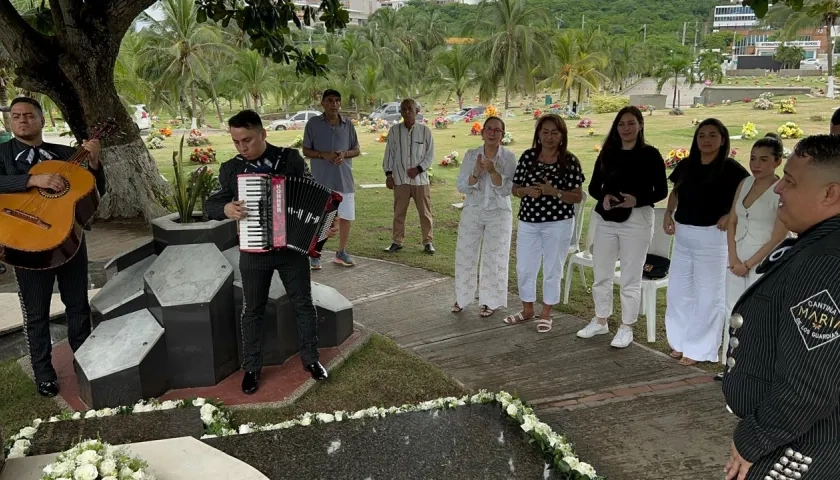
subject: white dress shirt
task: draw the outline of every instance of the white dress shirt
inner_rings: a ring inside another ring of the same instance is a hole
[[[498,186],[492,183],[491,175],[484,170],[477,183],[469,186],[469,177],[474,172],[478,154],[485,156],[483,144],[482,146],[469,150],[464,155],[457,181],[457,190],[465,195],[464,207],[470,206],[477,207],[487,210],[494,210],[498,209],[512,211],[511,200],[512,181],[517,164],[517,160],[515,154],[501,145],[494,160],[495,169],[500,173],[503,182]]]
[[[428,171],[431,166],[434,155],[434,142],[431,131],[426,125],[416,123],[408,128],[401,122],[389,129],[383,161],[383,171],[392,173],[395,185],[429,185]],[[423,171],[412,180],[408,175],[408,169],[420,166]]]

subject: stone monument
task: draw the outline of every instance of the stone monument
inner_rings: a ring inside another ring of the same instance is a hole
[[[242,360],[241,328],[242,291],[236,224],[233,220],[199,222],[183,224],[177,222],[177,213],[153,220],[153,238],[148,243],[114,257],[105,267],[107,282],[91,300],[93,332],[75,355],[75,367],[82,399],[91,409],[133,404],[140,399],[160,396],[169,389],[214,386],[238,370]],[[295,313],[278,274],[274,273],[265,316],[263,353],[265,366],[282,364],[298,353]],[[343,343],[353,332],[353,305],[334,288],[312,282],[312,294],[318,317],[319,347],[334,347]]]

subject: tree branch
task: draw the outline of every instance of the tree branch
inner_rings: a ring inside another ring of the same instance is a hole
[[[22,17],[9,0],[0,0],[0,41],[14,62],[19,65],[46,62],[49,56],[46,52],[49,52],[51,42],[49,38],[41,34],[24,21]]]
[[[112,32],[119,33],[121,39],[134,20],[145,10],[154,4],[156,0],[113,0],[102,2],[101,6],[104,8],[108,26]]]
[[[75,28],[75,20],[71,17],[70,12],[65,11],[66,6],[66,1],[62,0],[49,0],[51,14],[53,22],[53,31],[58,42],[62,44],[66,43],[67,31],[68,28]]]

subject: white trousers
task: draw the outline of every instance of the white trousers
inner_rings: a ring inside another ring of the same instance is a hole
[[[755,267],[744,277],[735,276],[731,271],[727,271],[726,276],[726,306],[727,316],[731,315],[731,313],[740,297],[746,290],[750,286],[762,275],[755,273]],[[736,250],[738,257],[741,261],[746,261],[756,253],[763,245],[756,245],[750,242],[746,242],[746,238],[736,242]]]
[[[640,310],[642,273],[646,256],[651,243],[653,234],[654,212],[652,207],[632,208],[632,213],[626,221],[619,223],[598,219],[592,251],[593,257],[594,280],[592,291],[596,317],[605,319],[612,315],[613,307],[613,290],[616,260],[620,261],[620,291],[622,324],[631,325],[636,322]]]
[[[692,360],[717,362],[721,340],[721,334],[725,317],[725,281],[728,252],[725,232],[718,230],[716,226],[704,227],[685,225],[677,223],[674,245],[669,273],[669,282],[667,291],[666,328],[667,338],[671,348]]]
[[[537,293],[537,278],[541,264],[543,269],[543,303],[547,305],[555,305],[560,302],[561,286],[564,265],[570,246],[575,224],[575,218],[565,220],[537,223],[519,221],[517,235],[517,271],[519,295],[522,302],[535,302]]]
[[[507,306],[509,262],[512,227],[512,211],[496,209],[488,211],[476,206],[466,206],[461,213],[455,256],[455,295],[458,306],[465,307],[474,301],[478,280],[479,304],[494,309]]]

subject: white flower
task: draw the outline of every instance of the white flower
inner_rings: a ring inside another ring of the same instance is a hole
[[[94,410],[90,410],[86,412],[84,416],[85,419],[96,417],[96,411]]]
[[[549,437],[552,432],[551,427],[543,422],[537,421],[534,427],[534,431],[542,436]],[[537,420],[535,416],[531,415],[535,420]]]
[[[32,423],[32,427],[37,428],[38,428],[41,423],[43,422],[42,419],[38,418],[35,418]]]
[[[200,416],[205,425],[213,424],[214,419],[214,415],[217,409],[214,405],[210,404],[204,404],[200,410]]]
[[[95,480],[99,477],[99,473],[94,465],[84,464],[75,469],[73,476],[74,480]]]
[[[336,422],[341,422],[346,414],[345,412],[341,411],[336,411],[334,417]]]
[[[199,398],[194,399],[192,403],[194,407],[195,406],[203,406],[206,402],[207,401],[203,398],[199,397]]]
[[[105,459],[99,466],[99,472],[103,477],[108,476],[113,476],[117,475],[116,462],[110,459]]]
[[[589,464],[581,461],[575,469],[580,473],[588,476],[591,478],[595,478],[596,474],[594,467]]]
[[[106,476],[101,479],[102,480],[118,480],[118,478],[114,476]]]
[[[26,456],[26,451],[23,449],[16,447],[12,447],[9,453],[8,458],[18,458]]]
[[[359,419],[364,417],[366,412],[363,410],[361,410],[354,413],[349,417],[352,419]]]
[[[21,437],[29,439],[32,439],[37,432],[37,429],[33,427],[25,427],[20,430],[19,434],[19,438]]]
[[[217,438],[217,435],[207,434],[200,436],[200,439]]]
[[[244,424],[239,426],[238,431],[239,434],[245,434],[252,433],[253,431],[252,427],[248,424]]]
[[[67,461],[63,462],[52,464],[52,475],[58,476],[62,476],[71,475],[76,465],[71,461]]]
[[[162,403],[159,408],[161,410],[167,410],[176,408],[179,406],[179,402],[170,400],[167,400]]]
[[[533,415],[524,415],[523,418],[523,422],[521,428],[526,432],[533,430],[538,423],[537,418]],[[508,410],[509,415],[511,410]],[[510,406],[513,407],[513,405]]]
[[[25,451],[26,450],[31,446],[31,442],[27,439],[19,439],[21,440],[16,440],[13,445],[13,448],[16,447],[20,449]]]
[[[506,408],[506,412],[511,416],[515,416],[516,415],[518,410],[516,406],[513,404],[509,404]]]
[[[311,417],[308,416],[308,413],[307,415],[303,417],[300,421],[300,425],[305,426],[309,426],[311,423]]]
[[[92,450],[87,450],[82,453],[76,458],[77,463],[81,465],[94,464],[98,463],[101,459],[100,455],[96,451]]]
[[[96,416],[99,417],[105,417],[112,416],[116,415],[117,409],[105,408],[100,410],[96,411]]]
[[[130,468],[126,466],[121,469],[119,473],[119,477],[122,479],[127,477],[129,478],[133,475],[134,471]]]
[[[51,423],[59,421],[58,417],[56,416],[51,416],[48,421],[49,422]]]
[[[138,472],[134,472],[131,477],[134,480],[144,480],[146,477],[143,471],[136,471]]]
[[[74,420],[78,420],[82,418],[82,416],[80,412],[74,412],[71,418]]]
[[[317,420],[322,423],[330,423],[334,421],[335,419],[334,415],[326,413],[318,413],[316,416]]]

